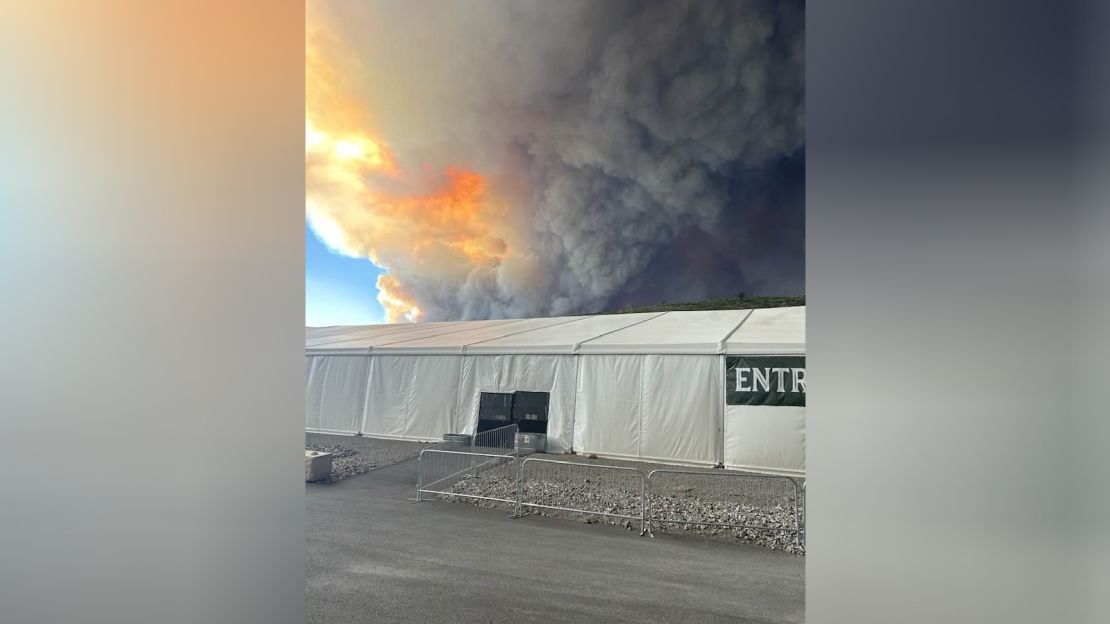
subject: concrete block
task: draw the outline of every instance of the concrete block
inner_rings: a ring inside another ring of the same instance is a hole
[[[305,450],[305,482],[311,482],[322,481],[330,478],[331,474],[333,457],[331,453]]]

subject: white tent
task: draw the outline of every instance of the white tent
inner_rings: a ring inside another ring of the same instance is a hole
[[[484,394],[541,393],[546,406],[546,429],[549,452],[574,452],[693,465],[710,465],[783,474],[804,474],[805,308],[675,312],[322,328],[306,328],[306,430],[416,440],[439,440],[444,432],[474,433],[479,428]]]

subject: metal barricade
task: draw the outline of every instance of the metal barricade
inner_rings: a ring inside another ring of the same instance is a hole
[[[482,448],[503,448],[514,449],[515,437],[518,431],[518,427],[515,423],[509,425],[484,431],[476,434],[472,439],[471,447]]]
[[[801,494],[800,515],[799,519],[800,525],[800,531],[799,542],[803,545],[805,544],[805,540],[807,527],[806,522],[806,512],[808,504],[806,492],[806,481],[802,481],[801,488]]]
[[[802,522],[798,482],[791,477],[743,473],[658,469],[648,473],[646,502],[647,532],[652,533],[652,523],[697,525],[773,532],[784,531],[794,534],[796,543],[801,544]]]
[[[527,507],[625,519],[640,522],[642,536],[646,530],[646,506],[647,480],[642,471],[634,468],[564,461],[530,457],[520,462],[517,483],[517,516],[523,515],[523,508]]]
[[[524,507],[639,521],[642,535],[653,534],[652,524],[694,525],[793,534],[796,545],[803,546],[805,533],[804,484],[791,477],[734,472],[658,469],[646,474],[637,468],[529,457],[522,459],[509,450],[504,453],[428,448],[419,453],[416,501],[429,494],[448,498],[483,500],[514,505],[516,517],[523,516]]]
[[[515,487],[517,474],[517,457],[511,453],[502,454],[438,449],[423,449],[418,457],[416,502],[423,500],[422,494],[428,494],[517,504]],[[472,479],[499,480],[505,482],[501,491],[488,492],[488,488],[476,488],[472,490],[466,487],[467,481]]]

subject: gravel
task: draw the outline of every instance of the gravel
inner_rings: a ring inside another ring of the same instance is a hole
[[[654,518],[664,518],[675,522],[652,522],[653,533],[689,535],[711,540],[751,543],[803,556],[805,547],[795,544],[793,503],[783,497],[783,482],[757,480],[732,482],[732,490],[722,489],[725,479],[706,478],[704,486],[697,476],[681,486],[662,480],[651,502]],[[580,520],[588,524],[602,523],[619,526],[631,531],[640,529],[641,500],[638,481],[631,483],[587,477],[572,473],[545,478],[528,478],[525,483],[525,501],[555,506],[581,508],[636,517],[636,520],[537,508],[525,508],[528,512],[536,515]],[[461,480],[451,488],[452,492],[514,500],[516,496],[516,479],[510,466],[499,466]],[[446,495],[444,499],[489,507],[508,507],[512,504]],[[706,526],[704,522],[742,524],[771,530]],[[616,461],[608,460],[607,465],[617,465]]]
[[[393,464],[415,456],[430,444],[416,442],[378,439],[358,436],[347,436],[313,433],[306,433],[305,449],[333,453],[333,461],[331,478],[321,483],[334,482],[360,475],[375,469]]]
[[[360,455],[356,450],[339,445],[331,444],[326,445],[314,444],[308,444],[305,449],[333,454],[330,478],[324,482],[334,482],[369,472],[376,467],[376,463],[368,458]]]

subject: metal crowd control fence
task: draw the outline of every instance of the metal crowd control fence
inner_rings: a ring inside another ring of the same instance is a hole
[[[509,425],[477,433],[472,439],[472,447],[489,448],[504,448],[513,449],[515,446],[515,437],[518,431],[518,427],[515,423]]]
[[[648,473],[646,503],[647,532],[651,533],[652,523],[665,523],[723,527],[772,532],[787,531],[794,533],[796,542],[801,544],[802,526],[801,506],[797,482],[790,477],[741,473],[658,469]],[[789,523],[777,522],[773,515],[776,510],[788,512]],[[705,520],[711,516],[718,521]]]
[[[522,516],[523,507],[528,507],[626,519],[640,522],[642,536],[646,529],[646,502],[647,480],[642,471],[633,468],[572,462],[529,457],[520,462],[517,483],[517,516]]]
[[[485,500],[517,504],[518,500],[514,487],[517,474],[517,457],[512,453],[501,454],[437,449],[423,449],[418,457],[416,502],[422,501],[422,494],[429,494]],[[497,496],[498,492],[482,493],[459,491],[458,486],[468,479],[480,478],[478,476],[500,478],[505,481],[504,497]]]
[[[519,518],[525,507],[640,521],[641,535],[652,533],[652,524],[680,524],[793,533],[797,544],[804,544],[805,522],[804,497],[805,485],[790,477],[731,472],[658,469],[647,474],[635,468],[555,460],[535,457],[519,458],[510,448],[504,453],[428,448],[419,455],[416,500],[421,502],[423,494],[493,501],[514,505]],[[484,479],[479,487],[468,489],[465,483],[469,479]]]
[[[806,511],[808,506],[808,502],[806,496],[806,481],[803,481],[801,485],[801,503],[800,526],[800,535],[799,539],[800,543],[804,545],[805,541],[807,527],[806,524]]]

